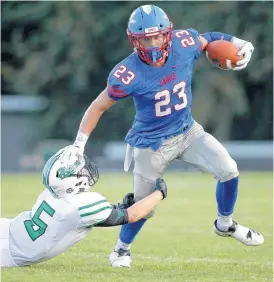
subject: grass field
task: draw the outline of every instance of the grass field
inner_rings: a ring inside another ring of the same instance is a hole
[[[31,281],[36,282],[95,281],[113,282],[134,281],[185,281],[192,282],[197,281],[208,282],[272,281],[273,257],[273,248],[272,173],[241,173],[239,195],[235,212],[235,219],[242,223],[259,231],[265,236],[265,244],[259,247],[247,247],[230,238],[224,238],[216,236],[211,229],[216,215],[215,190],[215,181],[209,175],[197,173],[167,174],[165,178],[169,188],[168,198],[159,205],[155,217],[146,224],[132,248],[132,257],[133,261],[131,269],[112,269],[108,262],[108,257],[117,239],[119,228],[94,229],[87,238],[60,256],[49,261],[25,268],[2,269],[2,282],[20,282]],[[22,211],[30,209],[42,188],[40,175],[2,175],[2,217],[13,217]],[[118,202],[126,192],[132,190],[132,179],[130,174],[104,174],[95,188],[112,202]]]

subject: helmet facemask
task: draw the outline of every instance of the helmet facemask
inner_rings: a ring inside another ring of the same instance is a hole
[[[131,33],[127,28],[127,33],[130,41],[135,51],[141,59],[149,64],[155,65],[157,61],[161,61],[165,59],[168,55],[169,50],[170,50],[172,35],[172,25],[171,23],[169,29],[161,30],[156,32],[144,33]],[[164,40],[162,46],[158,47],[157,46],[153,47],[146,48],[142,46],[141,39],[144,38],[151,36],[156,36],[161,34],[165,35],[164,36]]]
[[[93,163],[89,161],[86,155],[84,155],[85,162],[85,166],[79,171],[76,173],[77,178],[86,177],[88,182],[89,188],[88,190],[98,181],[99,177],[99,175],[97,167]],[[84,192],[84,191],[79,189],[79,192]],[[83,189],[82,187],[81,189]]]

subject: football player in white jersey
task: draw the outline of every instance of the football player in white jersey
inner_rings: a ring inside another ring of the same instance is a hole
[[[79,169],[71,167],[65,167],[60,158],[61,150],[49,159],[44,168],[43,173],[43,183],[47,188],[41,193],[32,209],[21,213],[13,219],[0,218],[0,260],[1,267],[5,267],[26,266],[50,259],[62,253],[87,236],[94,226],[99,226],[103,227],[121,225],[135,222],[147,215],[167,194],[167,188],[165,182],[161,179],[157,179],[154,192],[142,200],[134,203],[134,196],[132,193],[125,196],[122,204],[112,205],[101,195],[96,192],[89,192],[90,187],[96,183],[99,177],[97,167],[85,157],[85,166]]]

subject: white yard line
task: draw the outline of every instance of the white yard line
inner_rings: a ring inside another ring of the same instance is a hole
[[[152,257],[151,255],[145,256],[147,255],[134,254],[133,258],[144,261],[151,260],[155,262],[159,262],[182,263],[188,264],[195,263],[208,263],[229,264],[251,265],[268,266],[273,266],[273,262],[268,262],[264,263],[251,261],[241,260],[230,259],[212,258],[197,258],[193,257],[182,259],[183,258],[171,257],[162,257],[153,255]],[[101,258],[108,259],[108,254],[97,253],[91,252],[67,252],[62,255],[64,255],[68,254],[68,255],[86,258]]]

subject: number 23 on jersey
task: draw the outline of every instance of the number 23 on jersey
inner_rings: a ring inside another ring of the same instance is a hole
[[[168,106],[170,103],[171,99],[171,95],[177,93],[178,97],[181,99],[181,103],[174,105],[174,109],[177,111],[181,110],[187,106],[187,96],[185,92],[186,83],[185,81],[181,81],[180,83],[174,85],[172,92],[171,94],[169,90],[164,90],[156,93],[154,97],[155,101],[157,101],[155,104],[155,113],[157,117],[160,117],[168,115],[172,113],[172,109],[170,106],[165,108],[166,109],[161,108],[164,106]],[[126,68],[126,66],[122,65],[112,74],[124,84],[127,85],[131,83],[134,79],[135,78],[135,74],[131,71]]]
[[[122,64],[114,73],[113,75],[117,78],[120,79],[121,82],[126,85],[130,84],[134,79],[135,78],[135,74],[131,71],[126,69],[128,68]]]
[[[166,116],[171,114],[173,110],[178,111],[184,109],[187,105],[187,96],[185,92],[186,83],[185,81],[181,81],[180,83],[174,85],[174,86],[171,94],[169,90],[164,90],[156,93],[154,97],[154,99],[159,102],[155,102],[155,114],[157,117],[161,117]],[[173,107],[169,106],[171,99],[171,95],[175,95],[173,94],[177,94],[180,99],[181,103],[176,103]],[[164,106],[168,106],[166,107],[163,109]]]

